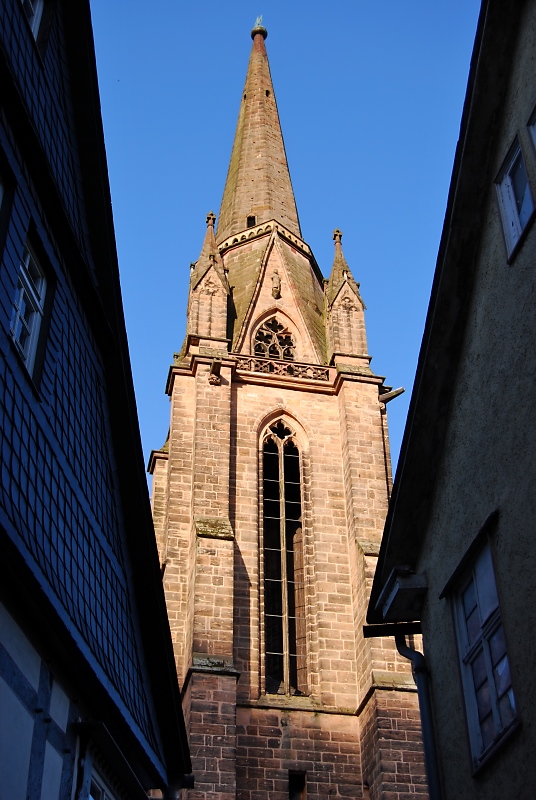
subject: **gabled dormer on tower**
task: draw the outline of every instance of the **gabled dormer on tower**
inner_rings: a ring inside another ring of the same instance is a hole
[[[191,265],[191,270],[187,317],[187,342],[191,343],[192,339],[210,340],[210,347],[227,350],[227,325],[229,288],[222,261],[216,245],[214,231],[215,215],[211,211],[207,216],[207,231],[198,261]]]
[[[336,364],[349,363],[361,363],[368,365],[370,358],[367,354],[367,345],[364,315],[365,305],[360,294],[360,284],[355,282],[342,250],[342,231],[335,229],[333,236],[335,247],[335,254],[330,278],[326,285],[326,318],[329,361]]]

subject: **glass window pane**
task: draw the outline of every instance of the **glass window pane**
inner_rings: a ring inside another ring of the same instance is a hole
[[[300,483],[300,475],[299,458],[298,456],[289,454],[285,450],[284,459],[284,476],[285,482]]]
[[[503,659],[494,667],[494,676],[497,693],[499,699],[511,686],[511,678],[509,664],[506,654]]]
[[[27,328],[30,329],[32,316],[35,312],[29,303],[27,302],[29,298],[25,294],[23,300],[22,300],[19,312],[26,325]]]
[[[265,678],[266,688],[266,692],[270,694],[276,694],[282,691],[284,694],[283,671],[283,655],[266,655],[266,674]]]
[[[280,550],[270,550],[265,550],[264,563],[264,571],[265,579],[271,579],[279,581],[281,580],[281,555]]]
[[[274,549],[280,549],[280,541],[281,537],[279,520],[265,517],[264,524],[264,544],[265,548]]]
[[[476,606],[466,621],[467,632],[469,644],[470,645],[477,641],[481,633],[480,617]]]
[[[302,528],[300,520],[287,519],[285,524],[286,540],[286,546],[288,550],[295,550],[294,543],[301,540],[301,536]]]
[[[91,782],[90,795],[90,800],[102,800],[103,796],[103,794],[100,788],[93,781]]]
[[[476,693],[476,697],[477,703],[479,720],[483,720],[491,711],[491,697],[489,683],[487,679]]]
[[[279,519],[280,515],[280,505],[279,501],[264,499],[264,516],[274,519]]]
[[[288,615],[294,617],[295,615],[295,588],[293,582],[288,582],[288,591],[287,595],[288,605]]]
[[[487,676],[485,663],[484,656],[482,650],[479,655],[475,658],[471,665],[472,671],[473,679],[475,690],[478,690],[481,685],[487,680]]]
[[[470,583],[464,592],[462,597],[465,615],[467,619],[477,604],[475,589],[472,579]]]
[[[532,211],[532,203],[526,170],[521,153],[519,153],[509,173],[512,184],[514,194],[521,227],[524,228]]]
[[[292,483],[288,481],[285,481],[285,495],[287,500],[291,502],[301,502],[301,493],[300,488],[301,488],[299,483]]]
[[[290,686],[290,694],[295,695],[302,694],[297,690],[298,680],[298,661],[297,656],[293,654],[289,658],[289,670],[290,674],[289,678]]]
[[[263,478],[277,481],[279,480],[279,457],[277,451],[277,447],[274,442],[270,442],[276,450],[276,452],[266,452],[267,445],[265,445],[265,449],[263,461]]]
[[[265,499],[279,500],[280,493],[279,492],[280,486],[279,481],[275,480],[265,480],[264,485],[264,495]]]
[[[499,708],[502,725],[505,727],[516,717],[516,709],[514,697],[512,689],[511,689],[501,697],[499,701]]]
[[[277,581],[269,580],[265,582],[265,613],[272,615],[282,615],[282,601],[281,582]]]
[[[296,644],[296,621],[293,616],[289,616],[288,624],[289,628],[289,648],[288,648],[290,655],[296,655],[297,651]]]
[[[477,558],[475,565],[475,574],[481,622],[484,623],[490,615],[498,606],[498,600],[490,548],[486,545]]]
[[[480,725],[482,738],[483,748],[485,749],[492,744],[496,736],[496,730],[492,714],[489,714],[486,718],[481,721]]]
[[[492,635],[489,640],[492,663],[494,666],[506,655],[506,646],[502,624]]]
[[[292,521],[299,521],[301,517],[301,503],[289,502],[287,501],[285,504],[285,515],[287,520]]]
[[[283,635],[282,618],[279,616],[275,616],[265,615],[265,638],[266,654],[283,654]]]

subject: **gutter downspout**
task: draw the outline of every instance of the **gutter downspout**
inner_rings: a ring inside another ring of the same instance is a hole
[[[422,654],[406,644],[406,635],[400,631],[395,633],[395,640],[397,649],[400,655],[411,661],[413,675],[417,688],[420,713],[425,762],[429,792],[429,800],[441,800],[442,796],[433,724],[430,693],[429,676],[425,658]]]

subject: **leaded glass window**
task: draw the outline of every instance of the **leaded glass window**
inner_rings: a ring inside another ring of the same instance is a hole
[[[257,356],[282,360],[295,360],[295,344],[292,336],[289,330],[274,317],[262,324],[255,335],[254,346],[254,352]]]
[[[307,694],[303,527],[302,522],[302,489],[300,453],[292,432],[283,422],[279,421],[271,426],[263,442],[263,543],[264,611],[265,690],[269,694],[299,695]]]

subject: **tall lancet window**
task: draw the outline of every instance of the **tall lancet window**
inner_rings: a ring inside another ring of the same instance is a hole
[[[269,428],[263,443],[263,538],[264,612],[265,692],[271,694],[298,695],[307,694],[304,571],[301,474],[300,453],[291,430],[280,420]]]

